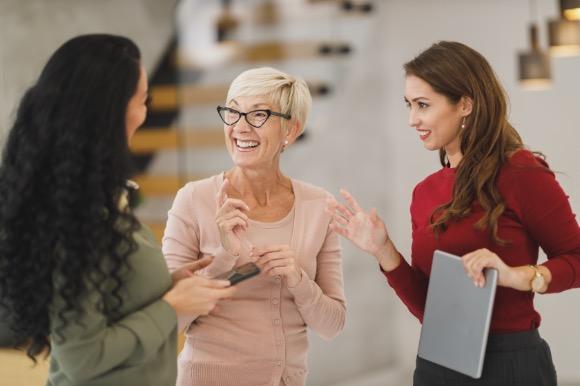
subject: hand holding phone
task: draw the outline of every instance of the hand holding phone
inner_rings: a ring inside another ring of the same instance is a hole
[[[217,276],[213,279],[228,280],[232,286],[242,281],[246,280],[259,274],[261,270],[253,262],[249,262]]]

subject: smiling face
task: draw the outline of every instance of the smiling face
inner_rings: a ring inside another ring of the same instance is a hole
[[[266,122],[259,128],[253,127],[247,123],[243,115],[235,125],[224,125],[226,146],[235,165],[242,168],[278,168],[280,155],[286,140],[293,142],[292,130],[289,131],[281,126],[281,118],[277,116],[270,116]],[[238,96],[230,101],[226,106],[241,112],[248,112],[261,109],[279,112],[279,107],[272,104],[267,96]],[[287,127],[292,126],[287,123]]]
[[[406,78],[405,91],[405,102],[409,109],[409,125],[416,129],[425,147],[429,150],[445,149],[449,157],[460,155],[460,138],[459,134],[462,121],[471,111],[471,103],[466,97],[462,98],[458,103],[454,104],[444,95],[436,92],[427,82],[420,78],[409,74]]]

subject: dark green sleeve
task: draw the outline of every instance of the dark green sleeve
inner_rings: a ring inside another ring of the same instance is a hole
[[[176,314],[172,307],[162,299],[157,300],[141,309],[127,315],[113,324],[108,324],[106,316],[95,307],[101,303],[101,296],[95,290],[82,301],[83,316],[75,318],[79,323],[71,320],[62,333],[64,340],[58,339],[53,328],[52,333],[52,356],[57,362],[62,372],[69,378],[79,383],[105,374],[120,366],[135,366],[155,355],[177,327],[177,321]],[[63,302],[56,300],[53,307],[51,326],[58,326],[60,322],[56,315]]]

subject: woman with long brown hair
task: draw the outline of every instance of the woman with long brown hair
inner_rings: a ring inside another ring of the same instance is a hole
[[[444,41],[435,44],[404,65],[406,76],[405,101],[409,109],[409,125],[416,129],[426,149],[439,151],[442,168],[426,178],[415,187],[410,210],[412,219],[412,252],[410,265],[400,254],[390,237],[386,226],[374,209],[366,213],[348,192],[341,191],[347,205],[330,200],[327,208],[333,215],[332,229],[375,257],[389,283],[414,316],[422,321],[434,249],[439,249],[461,256],[468,276],[480,287],[484,285],[483,268],[497,268],[499,280],[482,378],[476,380],[418,357],[413,385],[556,385],[556,374],[548,345],[539,335],[540,316],[533,306],[534,293],[555,293],[580,286],[580,230],[565,193],[541,155],[526,150],[519,135],[508,121],[506,96],[491,67],[481,54],[461,43]],[[537,265],[540,246],[549,258],[544,264]]]
[[[126,180],[130,176],[129,141],[145,120],[147,112],[148,83],[139,48],[127,37],[105,34],[89,34],[71,38],[52,54],[36,81],[25,93],[20,103],[3,152],[0,170],[0,305],[4,310],[2,323],[13,333],[4,341],[23,348],[32,360],[50,354],[50,367],[46,386],[174,386],[176,379],[177,318],[210,313],[220,299],[231,297],[236,291],[228,281],[208,279],[194,273],[206,267],[214,260],[210,257],[182,267],[170,274],[151,232],[139,222],[128,205],[129,191],[135,186]]]

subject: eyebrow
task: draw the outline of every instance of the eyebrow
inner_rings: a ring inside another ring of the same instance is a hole
[[[262,106],[263,106],[269,109],[271,108],[270,104],[269,104],[265,102],[259,102],[261,103],[257,103],[251,106],[251,108],[256,108]],[[234,99],[233,99],[229,101],[231,102],[229,103],[233,103],[239,106],[238,102]]]
[[[257,108],[264,107],[268,109],[272,108],[271,107],[269,104],[265,103],[259,103],[252,105],[252,108]]]
[[[412,102],[415,102],[421,99],[428,100],[426,101],[430,100],[429,98],[420,96],[421,97],[417,97],[413,99],[412,98]],[[404,97],[404,101],[407,102],[408,102],[410,101],[406,98],[408,97]]]

